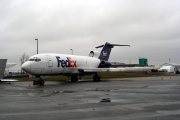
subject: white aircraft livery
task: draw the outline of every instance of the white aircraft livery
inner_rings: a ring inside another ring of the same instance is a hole
[[[50,53],[38,54],[30,57],[28,61],[27,61],[22,65],[22,69],[26,72],[30,74],[40,78],[37,82],[37,84],[44,85],[44,81],[45,80],[41,79],[41,76],[61,75],[71,76],[71,81],[74,82],[78,81],[78,76],[82,76],[92,74],[94,74],[93,79],[93,81],[100,81],[100,78],[97,73],[100,72],[122,71],[132,71],[143,70],[158,69],[158,67],[136,67],[116,68],[108,68],[112,65],[108,61],[110,55],[111,49],[115,46],[128,46],[130,45],[125,45],[111,44],[107,42],[104,44],[106,45],[102,45],[95,48],[99,48],[103,47],[100,53],[96,51],[91,51],[89,56],[84,56],[72,55],[62,54]]]

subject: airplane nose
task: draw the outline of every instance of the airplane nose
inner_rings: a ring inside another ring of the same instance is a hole
[[[23,63],[21,67],[22,69],[23,70],[28,73],[31,71],[31,67],[29,62],[24,62],[26,63]]]

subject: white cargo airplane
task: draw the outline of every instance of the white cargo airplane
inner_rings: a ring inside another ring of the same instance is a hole
[[[115,46],[131,46],[129,45],[125,45],[111,44],[107,42],[103,45],[96,47],[97,48],[103,47],[103,48],[100,53],[99,53],[95,51],[91,51],[89,56],[79,56],[75,55],[59,54],[52,53],[38,54],[30,57],[28,61],[27,61],[22,65],[22,69],[26,72],[30,74],[40,78],[37,82],[37,84],[44,85],[44,81],[40,76],[62,75],[71,76],[71,81],[74,82],[78,81],[78,76],[82,76],[92,74],[94,74],[93,79],[93,81],[100,81],[100,78],[97,73],[100,72],[104,72],[123,71],[130,71],[145,70],[158,69],[158,67],[136,67],[116,68],[108,68],[112,65],[108,61],[110,55],[111,49]]]
[[[17,81],[19,80],[7,79],[3,79],[4,75],[5,68],[9,68],[16,65],[16,63],[11,63],[7,62],[7,59],[0,59],[0,82],[10,82],[8,83]]]

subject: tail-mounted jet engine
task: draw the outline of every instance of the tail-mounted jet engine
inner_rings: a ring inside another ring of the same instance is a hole
[[[99,68],[109,68],[111,65],[111,63],[107,61],[101,61],[100,66],[99,64]]]
[[[90,51],[89,56],[92,57],[98,58],[100,54],[100,52],[98,51]]]

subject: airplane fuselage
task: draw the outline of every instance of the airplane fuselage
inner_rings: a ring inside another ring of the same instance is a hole
[[[77,70],[82,67],[91,68],[97,68],[99,65],[101,61],[97,58],[84,56],[71,55],[61,54],[48,53],[46,54],[38,54],[33,56],[29,58],[29,60],[24,63],[23,66],[24,70],[29,73],[36,76],[41,75],[63,75],[74,74],[81,75],[82,73]]]
[[[93,81],[100,81],[100,75],[99,77],[97,73],[102,72],[106,72],[125,71],[132,71],[143,70],[156,69],[156,67],[150,67],[142,68],[144,67],[135,68],[137,67],[131,68],[110,68],[111,64],[108,60],[110,56],[111,49],[115,46],[128,46],[130,45],[126,45],[112,44],[107,42],[103,45],[101,45],[95,48],[99,48],[103,47],[99,55],[96,55],[96,52],[92,51],[90,52],[89,57],[87,56],[79,56],[75,55],[59,54],[50,53],[44,54],[38,54],[33,56],[29,58],[29,60],[24,63],[23,62],[22,68],[24,71],[30,74],[40,78],[38,81],[33,80],[33,84],[45,85],[44,84],[44,80],[40,77],[43,76],[60,75],[64,75],[71,76],[71,81],[73,82],[77,82],[78,80],[78,76],[81,76],[90,74],[94,74],[93,79]]]
[[[130,45],[126,45],[112,44],[107,42],[103,45],[101,45],[95,48],[99,48],[103,47],[99,55],[97,52],[91,51],[89,55],[89,56],[68,55],[66,54],[57,54],[53,53],[39,54],[33,56],[29,58],[29,60],[24,63],[23,62],[22,68],[24,71],[39,78],[38,82],[34,80],[33,83],[34,84],[44,85],[44,80],[40,77],[43,76],[60,75],[64,75],[71,76],[71,81],[73,82],[77,82],[78,80],[78,76],[81,76],[90,74],[94,74],[93,79],[93,81],[100,81],[100,76],[96,73],[101,72],[119,71],[122,69],[114,69],[108,68],[112,65],[111,64],[108,60],[110,56],[111,48],[113,48],[115,46],[128,46]]]

